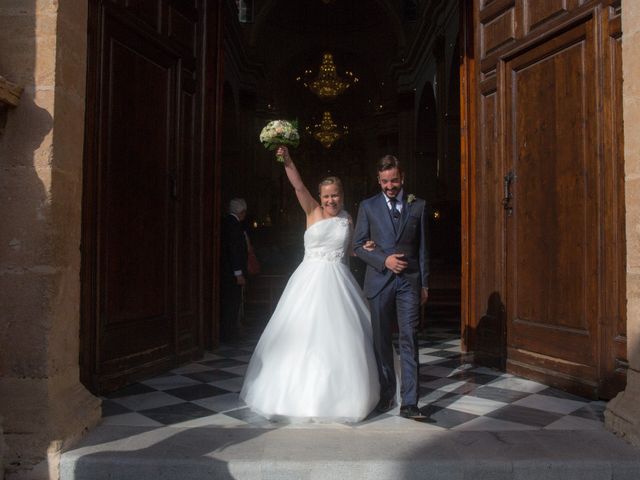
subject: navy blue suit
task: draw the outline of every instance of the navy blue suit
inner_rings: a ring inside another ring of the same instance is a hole
[[[354,253],[367,264],[364,285],[364,290],[370,304],[374,343],[381,388],[380,400],[386,401],[395,397],[396,379],[394,368],[391,323],[396,320],[398,325],[402,383],[401,387],[402,405],[416,405],[418,398],[418,351],[416,335],[420,317],[420,295],[422,287],[428,287],[429,264],[428,260],[427,229],[428,222],[426,204],[423,199],[414,199],[408,204],[407,195],[403,193],[403,205],[399,222],[395,226],[384,194],[380,193],[363,201],[360,206],[354,233]],[[401,273],[396,275],[385,267],[385,259],[392,253],[403,253],[409,266]],[[371,253],[362,247],[367,240],[373,240],[377,246]]]

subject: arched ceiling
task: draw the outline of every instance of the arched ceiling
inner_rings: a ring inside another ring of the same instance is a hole
[[[323,33],[328,30],[332,33],[354,34],[374,28],[381,27],[391,32],[394,38],[394,43],[404,47],[405,41],[401,22],[397,13],[399,1],[379,0],[333,0],[327,3],[322,0],[265,0],[258,5],[251,39],[254,46],[263,35],[262,31],[268,24],[284,31],[301,33],[305,35]]]
[[[249,27],[251,42],[256,60],[264,66],[265,78],[264,101],[277,104],[278,109],[288,113],[294,108],[304,116],[317,116],[324,106],[295,81],[296,76],[307,68],[317,69],[324,51],[333,53],[338,71],[352,70],[360,79],[359,85],[335,101],[340,110],[359,115],[364,115],[371,102],[377,101],[384,96],[385,85],[390,86],[390,65],[398,60],[404,45],[404,36],[395,1],[387,0],[334,0],[328,4],[320,0],[267,0],[255,3],[259,9],[255,15],[255,22]]]

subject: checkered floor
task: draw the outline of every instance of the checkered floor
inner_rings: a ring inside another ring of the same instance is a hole
[[[427,335],[420,338],[420,408],[429,418],[421,424],[398,417],[397,410],[381,415],[374,414],[353,428],[374,428],[392,424],[424,428],[489,431],[546,429],[571,430],[602,429],[605,402],[584,399],[535,382],[487,368],[474,366],[470,355],[461,354],[458,324],[445,322],[427,328]],[[118,425],[159,427],[168,426],[192,427],[200,426],[274,428],[286,426],[281,423],[270,422],[249,410],[238,397],[245,370],[257,338],[255,331],[251,339],[227,345],[206,354],[200,361],[175,369],[164,375],[134,384],[103,399],[103,419],[105,424]]]

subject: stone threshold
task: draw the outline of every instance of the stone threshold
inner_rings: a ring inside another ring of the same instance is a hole
[[[60,466],[61,480],[228,479],[355,479],[396,480],[411,479],[538,480],[542,479],[583,480],[640,480],[640,451],[607,431],[543,431],[459,432],[414,428],[366,429],[337,425],[290,426],[272,429],[203,427],[181,428],[176,427],[156,428],[103,425],[93,430],[73,449],[63,454]]]

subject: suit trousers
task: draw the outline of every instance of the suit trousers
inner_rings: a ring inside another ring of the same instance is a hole
[[[402,406],[417,404],[418,396],[418,356],[417,333],[420,315],[420,293],[418,289],[401,275],[397,275],[374,297],[369,299],[374,343],[381,389],[380,398],[384,401],[392,399],[395,395],[397,381],[394,368],[392,336],[392,322],[397,322],[399,333],[399,350],[401,369],[401,396]]]

